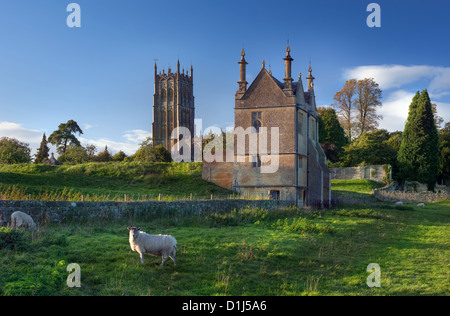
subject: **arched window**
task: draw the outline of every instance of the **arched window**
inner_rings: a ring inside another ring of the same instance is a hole
[[[168,103],[173,103],[173,90],[174,89],[170,88],[168,90]]]
[[[161,102],[166,102],[166,90],[164,87],[161,91]]]
[[[259,132],[262,125],[262,116],[261,112],[252,112],[252,127],[254,127],[256,131],[256,133],[260,133]]]

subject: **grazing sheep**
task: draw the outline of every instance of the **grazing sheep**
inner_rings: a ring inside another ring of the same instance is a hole
[[[417,204],[417,208],[418,207],[422,208],[426,206],[425,205],[424,203],[421,203]]]
[[[402,206],[403,204],[403,202],[401,201],[399,201],[395,203],[395,206]]]
[[[11,216],[11,220],[12,228],[26,227],[30,229],[36,229],[37,225],[33,220],[31,216],[27,214],[20,211],[15,211]]]
[[[175,265],[177,265],[176,257],[177,245],[176,247],[177,242],[175,238],[169,235],[150,235],[144,232],[140,232],[140,228],[133,227],[129,227],[129,241],[132,251],[137,251],[140,255],[141,264],[145,263],[144,262],[144,253],[148,253],[152,255],[158,256],[162,256],[162,261],[161,266],[165,266],[164,265],[168,257],[172,259]]]

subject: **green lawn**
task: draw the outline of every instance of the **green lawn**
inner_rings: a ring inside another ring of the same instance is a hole
[[[24,232],[22,246],[12,250],[6,249],[0,250],[0,294],[7,295],[263,295],[447,295],[450,283],[449,277],[450,251],[449,200],[428,205],[423,209],[411,206],[408,210],[398,210],[387,204],[378,204],[367,207],[349,206],[331,211],[306,213],[297,209],[270,211],[251,209],[220,214],[216,213],[198,218],[159,218],[151,221],[137,220],[133,222],[96,222],[52,224],[41,223],[40,230],[35,233]],[[160,258],[147,255],[144,266],[140,264],[138,254],[129,250],[127,229],[128,225],[136,225],[150,233],[169,233],[178,239],[178,267],[169,260],[164,268],[159,266]],[[81,288],[68,288],[66,267],[70,263],[78,263],[81,268]],[[370,288],[365,284],[369,274],[366,270],[368,263],[378,263],[381,268],[381,288]]]
[[[380,188],[385,185],[377,182],[365,179],[360,180],[332,180],[332,190],[334,194],[338,196],[342,196],[354,198],[364,199],[368,198],[372,196],[372,190]]]

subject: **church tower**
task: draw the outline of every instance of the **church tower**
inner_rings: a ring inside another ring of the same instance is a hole
[[[195,113],[193,89],[193,67],[191,66],[190,71],[180,70],[180,63],[178,60],[177,65],[177,69],[174,74],[169,67],[166,74],[164,69],[158,73],[156,62],[154,70],[155,88],[153,107],[153,113],[152,136],[154,145],[162,145],[170,152],[172,148],[180,139],[171,139],[172,131],[178,127],[187,127],[191,133],[191,139],[193,139],[194,133],[194,123]]]

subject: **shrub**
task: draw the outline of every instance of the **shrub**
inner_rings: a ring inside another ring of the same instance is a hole
[[[23,250],[27,248],[27,244],[24,237],[22,232],[13,229],[8,227],[0,227],[0,249],[4,249],[15,250],[13,249]]]

